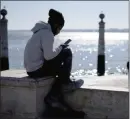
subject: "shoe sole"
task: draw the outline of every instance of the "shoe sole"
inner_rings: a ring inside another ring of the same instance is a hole
[[[81,88],[81,87],[84,83],[84,81],[82,81],[82,82],[79,86],[79,87],[69,90],[64,90],[61,92],[65,93],[69,92],[73,92]]]

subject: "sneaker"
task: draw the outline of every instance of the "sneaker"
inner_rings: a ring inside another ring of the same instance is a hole
[[[62,87],[62,91],[64,92],[68,92],[73,91],[80,88],[84,83],[85,82],[81,79],[77,80],[71,81],[67,84],[63,84]]]
[[[47,107],[56,108],[58,108],[65,111],[66,110],[68,109],[59,101],[57,97],[49,96],[51,97],[46,97],[44,100],[45,103]]]
[[[43,118],[44,119],[52,119],[50,118],[55,119],[77,119],[75,118],[80,119],[84,119],[85,115],[85,113],[81,111],[77,111],[72,109],[73,108],[70,109],[69,107],[67,110],[63,110],[58,108],[50,107],[51,108],[46,108],[42,116]]]
[[[70,110],[69,114],[72,119],[73,116],[74,119],[78,118],[79,119],[84,119],[85,115],[86,114],[82,111]]]

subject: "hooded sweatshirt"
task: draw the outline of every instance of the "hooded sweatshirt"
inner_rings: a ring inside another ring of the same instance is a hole
[[[50,60],[54,58],[61,52],[62,48],[62,46],[57,47],[59,48],[53,49],[54,37],[53,33],[52,32],[51,27],[48,23],[40,22],[38,23],[36,23],[36,24],[32,29],[33,34],[31,38],[28,41],[25,48],[24,53],[24,66],[27,72],[31,72],[36,70],[42,67],[43,63],[44,63],[44,59],[46,60]]]

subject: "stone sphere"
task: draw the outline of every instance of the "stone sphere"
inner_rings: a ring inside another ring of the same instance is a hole
[[[7,15],[7,10],[6,9],[2,9],[0,12],[2,13],[0,14],[4,16]]]
[[[102,20],[105,16],[104,14],[100,14],[99,16]]]

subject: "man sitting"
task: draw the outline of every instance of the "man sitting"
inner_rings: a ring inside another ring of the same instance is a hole
[[[64,25],[64,18],[62,14],[56,10],[50,9],[48,23],[42,22],[36,23],[36,24],[32,29],[33,34],[31,38],[28,41],[25,48],[24,55],[24,65],[28,75],[33,78],[39,78],[47,76],[54,76],[55,78],[55,80],[51,90],[48,94],[45,99],[45,103],[48,105],[52,106],[56,105],[62,107],[66,107],[61,103],[60,98],[61,94],[65,92],[75,90],[79,88],[84,84],[83,80],[72,81],[70,78],[72,65],[72,54],[71,49],[67,48],[68,45],[62,44],[57,48],[55,50],[53,49],[54,37],[55,35],[59,34]]]

